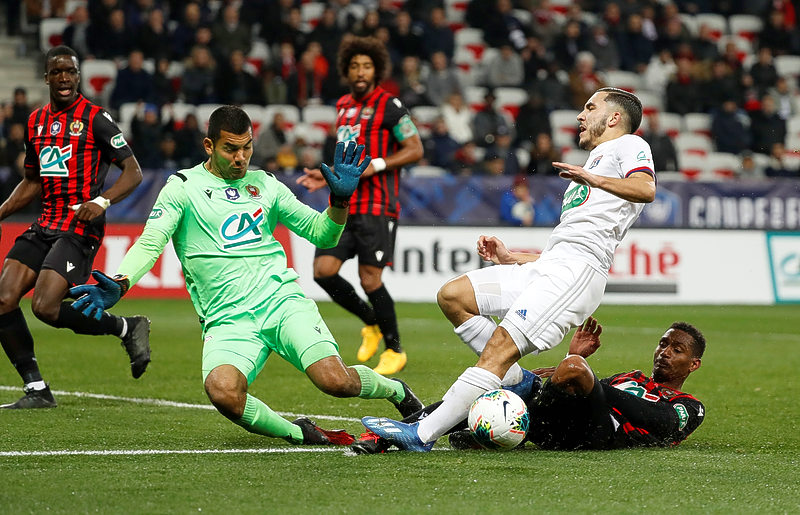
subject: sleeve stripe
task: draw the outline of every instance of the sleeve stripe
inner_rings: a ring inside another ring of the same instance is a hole
[[[638,167],[640,168],[635,168],[627,172],[625,176],[626,178],[630,176],[631,174],[641,172],[646,173],[650,175],[655,179],[655,174],[653,170],[649,167]]]

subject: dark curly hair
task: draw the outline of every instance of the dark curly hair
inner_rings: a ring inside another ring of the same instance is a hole
[[[375,79],[377,83],[385,78],[388,72],[389,60],[389,55],[387,49],[381,41],[373,37],[366,37],[346,36],[343,40],[340,46],[337,59],[337,66],[341,77],[347,77],[350,62],[355,55],[365,55],[371,58],[375,69]]]

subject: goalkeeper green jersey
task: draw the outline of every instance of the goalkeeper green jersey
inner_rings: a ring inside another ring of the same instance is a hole
[[[323,248],[336,246],[344,226],[337,224],[325,213],[321,213],[299,201],[290,190],[273,176],[263,171],[248,171],[241,180],[225,180],[210,173],[203,163],[170,176],[159,194],[142,234],[124,258],[118,270],[118,274],[127,275],[132,286],[151,268],[171,238],[184,274],[186,286],[198,315],[208,325],[232,315],[240,315],[261,305],[283,284],[297,279],[297,273],[287,266],[286,255],[283,248],[273,235],[276,224],[280,222],[296,234]]]

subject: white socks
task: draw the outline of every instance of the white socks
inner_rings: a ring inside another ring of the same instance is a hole
[[[485,392],[501,388],[501,379],[489,371],[476,367],[470,367],[464,371],[450,388],[444,396],[442,404],[430,414],[419,422],[418,431],[418,436],[423,443],[436,440],[458,423],[466,418],[472,402]]]
[[[454,329],[454,331],[464,343],[478,355],[480,356],[488,341],[497,327],[493,319],[487,316],[475,315]],[[516,362],[508,370],[502,381],[502,386],[510,386],[519,383],[523,378],[522,368]]]

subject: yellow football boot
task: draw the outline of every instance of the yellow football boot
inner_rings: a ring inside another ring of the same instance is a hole
[[[365,362],[374,356],[378,348],[382,335],[377,325],[364,326],[361,331],[362,341],[357,353],[357,359],[361,362]]]
[[[390,349],[386,349],[380,356],[379,365],[372,370],[382,375],[390,375],[402,371],[407,362],[407,356],[405,352],[398,353]]]

